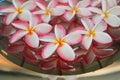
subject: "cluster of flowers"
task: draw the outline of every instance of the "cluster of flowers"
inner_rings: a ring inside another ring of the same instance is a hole
[[[71,64],[76,64],[83,61],[88,64],[93,62],[96,58],[102,58],[110,56],[115,53],[115,51],[111,46],[114,41],[119,41],[120,39],[120,6],[119,6],[117,1],[115,0],[30,0],[26,1],[18,0],[12,0],[13,5],[11,6],[7,6],[3,8],[0,8],[0,12],[7,13],[5,17],[4,18],[4,23],[5,23],[2,28],[2,34],[8,37],[9,39],[10,44],[8,48],[9,53],[10,52],[15,53],[21,52],[24,57],[28,60],[32,62],[37,62],[41,61],[40,67],[43,69],[49,69],[56,68],[64,70],[73,71],[74,71],[76,67]]]

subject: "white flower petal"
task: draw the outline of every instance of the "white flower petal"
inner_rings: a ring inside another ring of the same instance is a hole
[[[23,30],[20,30],[18,31],[11,36],[10,39],[10,43],[13,43],[17,41],[23,37],[27,34],[27,32]]]
[[[81,32],[79,31],[75,31],[73,32],[72,32],[65,36],[64,38],[67,43],[70,44],[70,45],[79,43],[81,40]]]
[[[67,11],[69,12],[65,12],[64,16],[66,20],[70,21],[75,15],[75,12],[72,12],[74,13]]]
[[[11,24],[16,28],[26,30],[27,27],[29,26],[27,22],[22,21],[18,20],[19,21],[15,21]]]
[[[25,41],[30,47],[37,48],[39,47],[39,39],[37,34],[35,33],[31,33],[33,34],[27,34],[25,37]]]
[[[52,30],[52,26],[46,23],[42,23],[36,26],[36,32],[39,34],[45,34],[51,31]]]
[[[86,18],[82,18],[81,21],[84,26],[86,30],[92,29],[94,25],[93,24],[93,23],[90,19]]]
[[[23,3],[22,8],[26,10],[33,10],[36,6],[36,5],[33,1],[29,0],[30,1],[25,1],[27,2]]]
[[[76,7],[80,8],[78,7],[87,7],[90,3],[92,1],[88,0],[81,0],[83,1],[79,1],[76,6]]]
[[[101,22],[104,18],[104,15],[95,15],[93,18],[94,23],[97,24]]]
[[[112,42],[112,39],[107,33],[103,32],[96,32],[96,37],[95,35],[94,40],[100,43],[104,44]]]
[[[42,51],[41,56],[46,59],[47,58],[48,58],[54,53],[58,46],[59,45],[55,45],[54,43],[50,43],[48,44],[44,47]]]
[[[73,61],[75,58],[75,54],[73,50],[68,44],[64,43],[64,45],[58,48],[57,51],[59,56],[63,59],[69,61]]]
[[[95,28],[95,30],[96,32],[103,31],[107,30],[107,24],[105,22],[101,22],[98,24],[97,25]]]
[[[72,0],[68,0],[68,5],[69,3],[70,7],[74,7],[74,4]]]
[[[12,13],[8,14],[5,18],[5,23],[8,25],[17,17],[18,13],[16,12],[17,13]]]
[[[43,4],[36,2],[37,6],[43,10],[47,9],[46,8]]]
[[[50,42],[54,42],[55,40],[55,35],[51,34],[50,34],[43,36],[39,38],[41,40],[39,41]]]
[[[120,18],[115,15],[109,14],[109,17],[104,19],[107,23],[113,27],[119,27],[120,25]]]
[[[92,43],[92,36],[90,37],[84,36],[82,40],[82,44],[84,47],[84,48],[88,50],[90,47]]]
[[[88,8],[79,8],[79,11],[78,15],[83,16],[89,16],[93,14],[89,11],[89,9]]]
[[[41,17],[44,22],[48,23],[51,19],[51,15],[42,15]]]
[[[52,15],[56,16],[60,16],[60,15],[64,14],[65,10],[66,9],[62,6],[58,6],[52,9],[53,11]]]
[[[23,2],[20,0],[12,0],[12,2],[16,9],[17,8],[21,6]]]
[[[89,7],[88,9],[93,12],[99,14],[103,13],[102,12],[101,10],[95,7]]]
[[[21,14],[18,15],[18,17],[20,20],[29,21],[30,19],[31,13],[27,10],[23,10]]]
[[[12,6],[5,6],[7,7],[0,8],[0,12],[4,12],[2,13],[6,12],[8,13],[11,12],[15,12],[15,8]]]
[[[120,6],[116,6],[108,10],[109,13],[115,15],[120,15]]]
[[[55,26],[54,30],[56,38],[61,38],[65,36],[66,32],[63,26],[61,25],[55,25]]]
[[[106,0],[102,0],[102,10],[104,13],[107,9],[107,1]]]

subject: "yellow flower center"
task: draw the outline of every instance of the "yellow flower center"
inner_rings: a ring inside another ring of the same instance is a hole
[[[59,47],[62,47],[64,45],[65,39],[61,38],[57,38],[54,42],[54,43],[59,45]]]
[[[80,12],[79,11],[78,8],[74,7],[72,7],[71,10],[72,14],[74,11],[76,14]]]
[[[18,13],[19,14],[23,13],[22,12],[22,8],[18,7],[20,8],[17,8],[16,10]]]
[[[35,27],[29,27],[25,30],[29,33],[27,34],[33,34],[34,31],[35,33]]]
[[[104,18],[108,18],[109,17],[109,13],[105,11],[106,12],[102,12],[103,15],[104,13]]]
[[[94,30],[89,30],[87,36],[89,37],[93,36],[94,38],[96,35],[96,34]]]
[[[48,15],[52,14],[52,11],[50,9],[46,9],[45,14],[45,15],[49,16]]]

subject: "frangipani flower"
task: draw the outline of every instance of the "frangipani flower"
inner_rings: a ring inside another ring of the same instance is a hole
[[[93,23],[90,19],[86,18],[82,18],[84,19],[81,19],[81,21],[84,26],[86,30],[87,31],[83,31],[84,36],[82,40],[82,44],[85,48],[86,49],[88,50],[89,49],[91,45],[93,40],[94,40],[99,43],[104,44],[112,42],[112,38],[109,36],[110,35],[104,32],[107,28],[107,26],[106,26],[101,22],[95,25]]]
[[[63,14],[65,10],[64,7],[60,6],[56,6],[55,8],[55,4],[54,0],[50,1],[47,7],[42,4],[43,3],[36,2],[37,5],[41,10],[33,12],[33,14],[40,14],[43,21],[48,23],[51,19],[51,16],[59,16]]]
[[[14,6],[8,6],[0,9],[0,12],[7,13],[9,14],[5,17],[5,22],[8,26],[18,15],[19,19],[23,20],[27,20],[28,22],[29,18],[30,14],[31,14],[30,10],[34,9],[36,7],[34,3],[32,2],[34,1],[27,1],[23,3],[21,0],[12,0],[12,2]]]
[[[66,10],[67,10],[64,15],[64,16],[69,22],[75,15],[76,14],[82,16],[88,16],[92,15],[90,11],[89,11],[87,7],[90,3],[90,0],[85,0],[77,2],[75,2],[72,0],[68,0],[68,2],[69,6],[66,6]],[[76,1],[77,0],[75,0],[75,1]]]
[[[49,58],[55,51],[56,49],[58,54],[62,59],[69,61],[71,61],[75,59],[75,54],[71,46],[70,45],[76,44],[80,42],[81,40],[81,35],[79,31],[75,31],[70,33],[68,35],[64,35],[67,33],[66,32],[63,26],[61,25],[56,25],[54,30],[55,34],[56,35],[47,35],[40,38],[41,41],[49,42],[44,48],[42,51],[41,56],[44,58]]]
[[[14,27],[18,29],[18,31],[12,35],[10,39],[10,43],[13,43],[17,41],[23,37],[25,36],[24,41],[25,39],[25,41],[29,46],[34,48],[38,48],[39,44],[39,36],[38,38],[39,34],[45,34],[51,31],[52,27],[51,25],[44,23],[37,24],[38,21],[37,20],[35,17],[33,18],[34,17],[30,18],[29,25],[27,22],[19,21],[14,21],[12,24]]]
[[[106,21],[105,22],[113,27],[119,27],[120,25],[120,18],[117,16],[120,15],[120,6],[115,6],[109,9],[107,9],[107,4],[106,0],[102,0],[102,10],[99,9],[94,7],[89,8],[89,10],[94,11],[92,12],[99,14],[95,16],[94,19],[95,23],[98,22],[100,22],[102,20]]]

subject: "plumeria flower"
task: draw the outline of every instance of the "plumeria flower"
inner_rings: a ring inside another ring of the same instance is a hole
[[[117,16],[120,15],[120,6],[115,6],[111,8],[107,9],[107,4],[106,0],[102,0],[102,10],[99,9],[94,7],[89,8],[89,10],[93,11],[94,13],[98,13],[97,14],[94,18],[95,23],[98,22],[98,23],[102,20],[106,21],[105,22],[113,27],[119,27],[120,25],[120,18]]]
[[[91,14],[91,13],[87,8],[87,7],[90,3],[90,0],[85,0],[77,2],[75,2],[76,0],[75,1],[71,0],[68,0],[68,2],[69,6],[66,6],[66,11],[64,15],[65,18],[69,21],[76,15],[74,14],[82,16],[90,16]]]
[[[109,36],[110,35],[104,32],[107,28],[102,22],[95,25],[93,23],[90,19],[86,18],[82,18],[84,19],[81,19],[81,21],[85,28],[85,31],[83,30],[82,29],[84,36],[82,40],[82,44],[84,47],[84,48],[88,50],[89,49],[91,45],[93,40],[94,40],[99,43],[104,44],[112,42],[112,38]]]
[[[39,36],[38,38],[39,34],[43,35],[41,34],[45,34],[51,31],[52,27],[51,25],[44,23],[37,24],[38,20],[37,22],[38,18],[37,20],[35,16],[34,19],[32,16],[29,21],[29,25],[27,22],[19,21],[14,21],[12,24],[14,27],[18,29],[18,31],[12,35],[10,39],[10,43],[13,43],[17,41],[23,37],[25,36],[24,41],[25,39],[25,41],[29,46],[34,48],[38,48],[39,44]]]
[[[69,61],[71,61],[75,59],[75,54],[71,46],[70,45],[76,44],[80,42],[81,38],[81,35],[79,31],[75,31],[70,33],[68,35],[64,35],[67,33],[66,32],[63,26],[61,25],[56,25],[54,29],[55,35],[47,35],[40,38],[41,41],[49,42],[44,48],[42,51],[41,56],[44,58],[49,58],[55,51],[56,49],[58,54],[62,59]]]
[[[8,6],[0,9],[0,12],[7,13],[9,14],[5,17],[5,22],[8,26],[18,15],[19,19],[24,20],[29,20],[30,13],[30,9],[31,10],[35,8],[35,3],[34,5],[33,1],[27,1],[23,3],[21,0],[12,0],[13,6]]]
[[[41,10],[33,12],[33,14],[40,14],[43,21],[48,23],[51,19],[51,16],[59,16],[63,14],[65,10],[64,9],[62,6],[56,6],[55,8],[55,4],[54,0],[50,1],[47,7],[42,4],[43,3],[36,2],[37,5]]]

